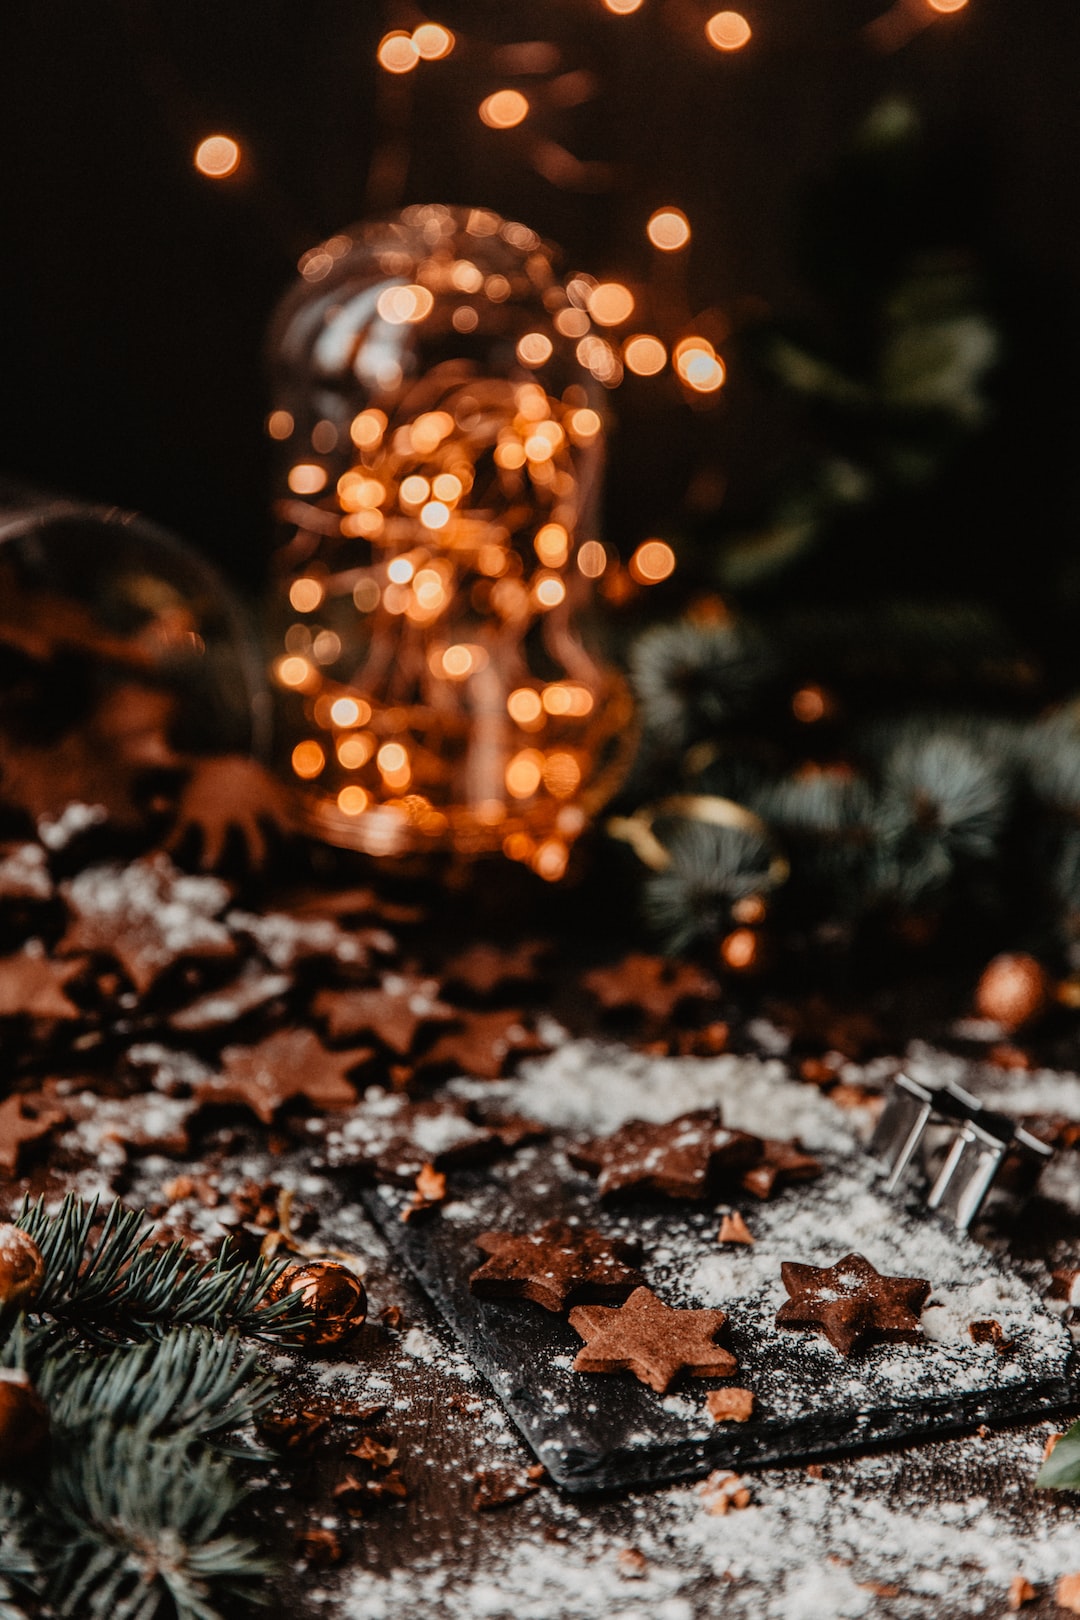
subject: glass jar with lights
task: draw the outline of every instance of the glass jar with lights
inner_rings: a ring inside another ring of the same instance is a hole
[[[531,229],[488,212],[430,205],[336,235],[301,259],[300,280],[279,308],[270,339],[275,404],[266,425],[283,452],[278,512],[289,534],[277,557],[277,630],[271,672],[280,700],[281,766],[301,788],[309,830],[327,841],[378,855],[444,849],[468,856],[500,849],[549,880],[562,877],[573,842],[620,780],[629,744],[631,705],[626,685],[598,656],[590,599],[609,557],[594,528],[604,449],[594,356],[582,363],[582,340],[602,343],[587,314],[589,285],[559,284],[550,253]]]

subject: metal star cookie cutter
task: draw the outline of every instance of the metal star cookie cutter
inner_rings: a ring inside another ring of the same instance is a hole
[[[1052,1156],[1054,1150],[1006,1116],[985,1108],[980,1100],[952,1081],[933,1088],[902,1072],[894,1078],[893,1088],[871,1140],[869,1152],[885,1166],[885,1191],[893,1192],[903,1183],[930,1128],[943,1127],[952,1132],[951,1144],[926,1196],[926,1207],[948,1217],[959,1230],[966,1230],[977,1215],[1008,1153],[1017,1153],[1022,1162],[1028,1189],[1033,1185],[1042,1167]]]

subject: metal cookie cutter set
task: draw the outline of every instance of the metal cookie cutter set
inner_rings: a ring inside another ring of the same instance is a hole
[[[870,1152],[885,1165],[885,1191],[892,1192],[905,1180],[929,1131],[942,1128],[953,1134],[944,1158],[926,1197],[926,1206],[950,1218],[959,1230],[966,1230],[979,1211],[1007,1155],[1014,1154],[1020,1159],[1027,1188],[1032,1187],[1042,1167],[1052,1156],[1052,1148],[1002,1114],[986,1109],[979,1099],[952,1082],[933,1088],[902,1072],[895,1077],[892,1091],[871,1140]]]

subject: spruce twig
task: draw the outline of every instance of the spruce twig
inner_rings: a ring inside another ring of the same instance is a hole
[[[23,1205],[15,1222],[35,1240],[45,1264],[45,1282],[33,1306],[34,1316],[47,1316],[99,1343],[158,1337],[177,1325],[205,1326],[220,1332],[227,1328],[261,1338],[293,1332],[309,1318],[294,1295],[267,1302],[268,1291],[288,1261],[281,1259],[243,1264],[225,1250],[212,1262],[194,1262],[181,1242],[155,1246],[148,1241],[151,1228],[142,1213],[115,1202],[106,1210],[100,1236],[90,1239],[99,1207],[68,1194],[56,1215],[47,1214],[43,1201]]]

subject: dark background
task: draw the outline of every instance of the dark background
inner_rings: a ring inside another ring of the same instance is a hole
[[[434,9],[435,18],[468,31],[470,45],[410,76],[406,178],[399,200],[478,201],[524,219],[567,247],[569,262],[599,273],[642,269],[641,217],[658,202],[683,197],[696,227],[690,278],[697,303],[797,310],[806,296],[794,248],[808,196],[868,108],[885,92],[908,94],[924,116],[931,154],[927,216],[979,255],[1007,342],[996,426],[969,449],[921,531],[900,546],[910,575],[1015,600],[1030,622],[1075,607],[1077,314],[1080,285],[1080,6],[1072,0],[974,0],[886,56],[869,51],[859,28],[885,9],[879,0],[759,0],[744,8],[756,31],[748,50],[722,59],[704,44],[691,0],[649,0],[633,18],[611,18],[596,0],[471,0]],[[1,26],[0,217],[3,290],[0,348],[6,418],[0,470],[51,488],[140,508],[186,535],[246,586],[258,583],[272,537],[262,341],[268,317],[305,247],[364,213],[376,126],[386,135],[394,112],[373,55],[387,18],[362,0],[57,0],[8,3]],[[528,167],[515,136],[492,136],[474,116],[479,97],[507,81],[497,68],[499,40],[555,39],[566,67],[595,70],[603,94],[579,107],[537,114],[548,134],[619,169],[615,189],[593,196],[556,190]],[[703,428],[686,410],[661,408],[636,380],[620,391],[609,498],[612,537],[634,539],[680,501]],[[732,389],[709,422],[710,452],[734,485],[770,475],[774,427],[768,409]],[[198,140],[220,130],[240,140],[246,160],[235,179],[209,183],[191,165]]]

